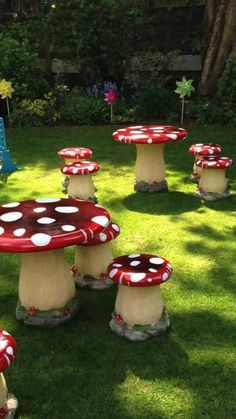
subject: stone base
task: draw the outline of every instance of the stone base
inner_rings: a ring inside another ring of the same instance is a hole
[[[190,179],[193,183],[197,183],[198,185],[200,178],[200,176],[192,174],[191,173]]]
[[[71,300],[62,308],[49,310],[45,311],[38,310],[33,307],[30,307],[27,309],[21,305],[19,301],[16,308],[16,320],[23,321],[26,325],[39,327],[52,328],[66,323],[76,316],[80,309],[80,304],[79,300],[78,295]]]
[[[154,182],[150,184],[144,181],[138,182],[135,179],[134,186],[134,190],[138,192],[150,193],[154,193],[159,192],[168,191],[168,185],[166,180],[165,180],[161,182]]]
[[[128,326],[127,323],[121,321],[116,319],[116,314],[114,313],[112,314],[112,318],[110,322],[110,326],[111,330],[119,336],[124,337],[131,341],[142,341],[147,339],[151,337],[158,336],[166,332],[169,328],[170,324],[170,320],[168,314],[166,310],[164,310],[161,318],[159,322],[154,325],[136,325],[132,327]]]
[[[85,199],[86,198],[82,198],[78,196],[77,198],[76,196],[76,199],[80,199],[92,202],[95,204],[98,203],[98,200],[96,196],[94,195],[93,197],[89,197]],[[74,198],[68,195],[68,199],[69,198],[73,199]]]
[[[203,191],[198,189],[196,193],[194,195],[195,197],[203,199],[207,201],[214,201],[224,199],[228,199],[230,196],[230,191],[228,190],[222,193],[205,192]]]
[[[6,406],[6,412],[4,416],[2,417],[5,419],[9,419],[14,418],[16,411],[18,407],[18,401],[13,394],[8,394],[8,398]]]
[[[100,291],[105,290],[109,288],[114,285],[116,283],[108,278],[97,279],[89,275],[81,275],[77,273],[77,274],[74,275],[75,283],[78,288],[94,290],[98,290]]]

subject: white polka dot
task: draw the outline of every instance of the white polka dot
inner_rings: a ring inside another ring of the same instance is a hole
[[[112,224],[112,227],[115,231],[119,232],[120,230],[119,226],[116,224]]]
[[[105,242],[107,238],[107,235],[105,233],[101,233],[100,232],[99,237],[102,242]]]
[[[16,237],[20,237],[24,235],[26,231],[26,229],[22,228],[18,229],[17,229],[13,231],[13,233]]]
[[[43,217],[41,218],[40,218],[36,221],[40,224],[50,224],[56,221],[57,220],[49,217]]]
[[[203,143],[197,143],[199,144],[195,144],[195,146],[203,146]]]
[[[116,267],[121,267],[122,265],[123,264],[116,263],[111,266]]]
[[[6,352],[11,355],[15,354],[14,353],[13,350],[14,349],[10,346],[6,348]]]
[[[162,277],[162,280],[165,281],[169,278],[169,274],[165,272]]]
[[[131,254],[127,256],[130,258],[135,258],[140,256],[140,254]]]
[[[39,207],[34,209],[33,208],[33,212],[38,213],[44,212],[46,209],[46,207]]]
[[[209,150],[209,154],[214,154],[214,150],[210,149]]]
[[[172,266],[169,262],[167,265],[169,268],[170,269],[172,270]]]
[[[175,134],[166,134],[166,136],[174,140],[175,140],[179,137]]]
[[[10,336],[10,335],[7,331],[3,331],[2,334],[6,336]]]
[[[147,270],[153,273],[159,272],[155,269],[151,268],[150,268]]]
[[[18,202],[15,202],[11,203],[2,205],[2,207],[11,208],[19,206],[21,204]]]
[[[131,134],[142,134],[142,131],[135,130],[131,130],[130,133]]]
[[[32,243],[36,245],[37,246],[45,246],[49,244],[51,240],[51,237],[49,235],[42,233],[37,233],[32,236],[31,235],[31,239]]]
[[[55,208],[55,212],[56,211],[60,213],[74,213],[79,211],[80,210],[76,207],[72,206],[59,206]]]
[[[152,139],[149,138],[147,142],[150,144],[153,142]]]
[[[217,163],[214,162],[208,162],[208,166],[213,166]],[[207,167],[207,163],[206,161],[206,165]]]
[[[140,264],[142,262],[138,261],[132,261],[130,264],[130,266],[136,266]]]
[[[135,135],[131,135],[130,138],[130,139],[134,140],[138,139],[136,140],[141,139],[146,139],[149,137],[147,135],[143,134],[139,134]]]
[[[21,217],[22,219],[23,214],[20,212],[11,212],[4,214],[1,216],[0,217],[1,220],[7,222],[11,222],[19,220]]]
[[[62,230],[68,232],[73,231],[77,228],[71,225],[64,225],[60,228],[62,228]]]
[[[149,278],[146,280],[150,283],[153,281],[151,280],[153,279]]]
[[[140,129],[144,126],[140,125],[138,126],[127,127],[130,129]],[[123,131],[126,129],[121,129],[118,131]]]
[[[49,203],[58,202],[62,199],[58,198],[38,198],[40,199],[35,199],[35,202],[40,203]]]
[[[79,170],[78,168],[73,168],[72,171],[73,174],[77,174]]]
[[[95,203],[95,207],[101,208],[105,208],[101,206],[102,205],[96,204]]]
[[[107,217],[105,216],[95,216],[97,217],[93,217],[91,221],[92,221],[97,224],[102,225],[100,226],[107,227],[109,225],[109,221]]]
[[[118,269],[112,269],[109,274],[109,277],[112,278],[115,276],[118,271]]]
[[[4,232],[4,230],[1,226],[0,228],[0,234],[1,236]]]
[[[144,273],[132,273],[130,276],[130,280],[133,282],[138,282],[146,277],[146,274]]]
[[[152,257],[154,258],[150,258],[150,262],[153,264],[158,264],[156,265],[162,264],[164,263],[164,259],[157,257]]]

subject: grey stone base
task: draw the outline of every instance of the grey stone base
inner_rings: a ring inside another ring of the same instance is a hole
[[[169,328],[170,324],[170,320],[168,314],[165,309],[161,318],[159,322],[154,325],[146,325],[142,326],[142,325],[133,326],[133,328],[128,327],[127,323],[115,319],[115,314],[113,314],[110,322],[110,326],[111,330],[119,336],[124,337],[131,341],[142,341],[147,339],[151,337],[158,336],[166,332]]]
[[[75,198],[80,199],[81,199],[95,203],[95,204],[98,203],[98,200],[96,196],[94,195],[95,196],[91,197],[85,199],[78,196],[78,197]],[[74,198],[68,195],[68,199],[69,198],[73,199]]]
[[[197,183],[198,185],[200,178],[200,176],[192,174],[191,173],[190,179],[193,183]]]
[[[166,180],[165,180],[161,182],[154,182],[151,184],[148,183],[143,181],[139,182],[138,183],[135,179],[134,186],[134,190],[138,192],[151,193],[161,192],[169,190],[168,189],[168,185]]]
[[[7,411],[4,417],[4,419],[9,419],[14,418],[16,411],[18,407],[18,401],[14,395],[12,394],[8,394],[7,407]]]
[[[230,191],[228,190],[222,193],[205,192],[203,191],[198,189],[196,193],[194,195],[195,197],[206,200],[207,201],[214,201],[219,200],[226,199],[230,198]]]
[[[62,308],[49,310],[47,311],[35,310],[35,314],[32,310],[34,308],[31,308],[31,315],[29,308],[28,310],[24,307],[18,302],[16,309],[16,320],[23,321],[25,325],[32,326],[48,328],[52,328],[66,323],[76,316],[80,309],[80,303],[77,295],[71,300]]]
[[[77,272],[74,276],[76,286],[83,289],[98,290],[100,291],[105,290],[115,285],[114,281],[110,280],[109,278],[97,279],[89,275],[81,275]]]

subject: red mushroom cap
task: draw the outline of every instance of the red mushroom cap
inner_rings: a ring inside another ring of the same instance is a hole
[[[76,162],[72,163],[68,163],[62,166],[61,171],[63,174],[70,175],[85,175],[89,174],[94,173],[100,169],[100,166],[96,163],[91,161],[91,162],[84,161],[79,163]]]
[[[214,157],[202,158],[196,161],[196,165],[202,168],[207,169],[224,169],[228,167],[232,164],[232,159],[231,159],[227,157],[216,157],[218,156]]]
[[[110,224],[110,215],[104,208],[91,202],[77,199],[42,198],[38,199],[12,203],[0,206],[0,251],[7,252],[33,252],[49,250],[68,246],[80,243],[85,243],[90,240]]]
[[[146,254],[130,254],[113,259],[112,263],[110,263],[107,269],[108,277],[114,281],[120,284],[125,285],[136,287],[144,287],[156,285],[161,284],[169,279],[172,273],[172,266],[169,261],[161,257],[156,255]]]
[[[58,152],[58,156],[61,158],[68,159],[78,159],[78,160],[82,159],[86,159],[91,157],[92,155],[92,150],[88,148],[80,147],[73,147],[69,148],[65,148],[61,150]]]
[[[132,126],[124,129],[120,129],[113,133],[113,138],[117,141],[125,143],[142,144],[158,144],[170,142],[175,142],[182,139],[186,137],[187,133],[185,129],[172,126],[166,126],[144,125],[140,125],[138,126]]]
[[[199,144],[195,144],[190,147],[189,150],[190,153],[196,155],[194,154],[198,154],[200,156],[213,156],[219,154],[221,151],[221,146],[217,144],[210,143],[206,144],[200,143]]]
[[[17,347],[16,342],[12,336],[7,332],[3,329],[0,329],[0,372],[2,372],[6,369],[7,369],[9,365],[13,362],[17,351]]]
[[[112,221],[111,221],[108,227],[105,228],[102,232],[97,235],[95,235],[93,239],[86,243],[82,243],[83,246],[97,245],[108,242],[115,239],[120,233],[120,228],[117,224]]]

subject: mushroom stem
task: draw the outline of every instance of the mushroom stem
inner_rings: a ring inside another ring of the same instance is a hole
[[[195,176],[199,176],[200,177],[202,172],[202,168],[196,165],[196,161],[200,159],[198,158],[201,158],[201,155],[200,157],[197,153],[195,156],[195,159],[193,167],[193,173]]]
[[[136,164],[136,171],[135,173],[137,182],[141,182],[143,181],[149,184],[155,182],[159,183],[165,180],[165,166],[163,154],[164,144],[151,144],[153,145],[145,144],[136,144],[137,153]]]
[[[73,175],[69,176],[68,195],[69,197],[76,198],[87,199],[93,197],[95,192],[95,189],[91,175],[87,174],[88,175]]]
[[[225,177],[225,169],[204,169],[203,167],[199,183],[199,187],[202,191],[207,192],[218,193],[222,193],[226,191],[227,187],[227,181]]]
[[[64,255],[64,249],[58,249],[43,252],[25,253],[22,254],[22,261],[19,284],[19,298],[22,306],[23,306],[27,309],[32,306],[39,310],[47,310],[64,307],[68,301],[74,297],[76,293],[73,278],[65,262]]]
[[[97,279],[102,280],[100,274],[106,272],[108,266],[113,258],[111,242],[106,242],[108,243],[104,243],[92,246],[76,246],[75,259],[74,263],[78,270],[81,275],[89,275]]]
[[[164,308],[164,302],[161,296],[159,286],[139,287],[134,287],[130,286],[119,285],[119,287],[115,305],[115,310],[117,314],[121,315],[124,322],[131,326],[139,324],[140,325],[152,325],[157,323],[161,318]]]
[[[3,374],[1,372],[0,374],[0,409],[4,407],[5,406],[7,402],[7,398],[8,392],[5,379]]]

